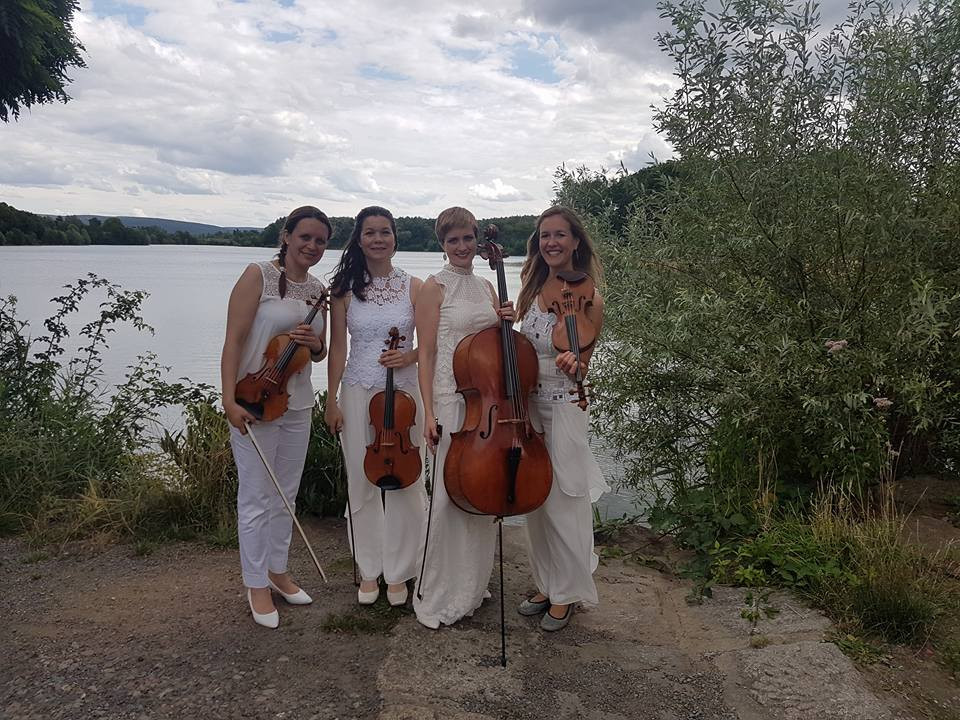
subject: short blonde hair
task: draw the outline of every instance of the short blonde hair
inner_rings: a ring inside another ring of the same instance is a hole
[[[470,211],[458,206],[454,206],[444,210],[438,215],[435,226],[435,231],[438,241],[442,247],[444,242],[444,238],[452,229],[460,227],[472,227],[475,237],[479,238],[479,230],[476,218]]]

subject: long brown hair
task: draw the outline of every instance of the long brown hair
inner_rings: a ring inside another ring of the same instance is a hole
[[[370,217],[383,217],[387,219],[393,232],[396,252],[398,243],[395,219],[390,211],[380,206],[369,206],[361,210],[356,217],[350,238],[343,251],[339,262],[330,281],[329,291],[333,297],[342,297],[350,292],[361,301],[366,301],[366,289],[372,280],[369,275],[365,256],[360,241],[364,220]]]
[[[520,274],[522,284],[517,303],[517,319],[522,319],[535,301],[549,274],[549,267],[544,260],[539,250],[540,230],[542,222],[551,216],[560,215],[569,223],[573,235],[579,242],[573,256],[574,269],[588,274],[599,287],[603,283],[603,272],[599,257],[596,253],[592,241],[581,220],[572,210],[561,206],[554,206],[544,211],[538,218],[535,229],[527,241],[527,255]]]

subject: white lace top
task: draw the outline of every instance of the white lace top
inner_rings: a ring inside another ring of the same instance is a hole
[[[395,326],[406,339],[401,341],[400,350],[409,351],[414,345],[414,309],[410,299],[411,275],[395,267],[388,276],[374,277],[366,288],[366,301],[361,301],[351,294],[347,309],[346,318],[350,341],[349,353],[342,382],[352,385],[359,385],[367,389],[378,388],[383,390],[386,380],[386,368],[377,361],[385,348],[390,328]],[[415,387],[417,380],[416,364],[394,370],[394,383],[396,387]]]
[[[279,283],[280,271],[269,261],[256,263],[262,274],[263,286],[257,310],[240,357],[237,381],[262,367],[264,351],[272,338],[278,334],[288,332],[303,322],[314,303],[324,289],[322,282],[308,273],[304,282],[298,283],[291,281],[288,276],[285,298],[279,297]],[[314,397],[311,379],[312,363],[290,377],[287,383],[288,409],[298,410],[314,407]],[[312,324],[318,336],[323,337],[325,329],[322,323],[322,315],[318,313]]]
[[[437,401],[456,394],[456,383],[453,371],[453,356],[458,343],[468,335],[499,324],[499,319],[493,307],[490,283],[472,273],[472,269],[466,270],[448,264],[434,276],[436,282],[444,287],[444,294],[440,309],[437,336],[437,349],[433,391]]]
[[[568,391],[576,387],[574,382],[561,370],[556,365],[557,350],[553,347],[552,334],[557,318],[555,314],[541,310],[538,297],[532,303],[521,324],[521,331],[532,343],[538,354],[539,366],[538,382],[535,394],[539,399],[555,402],[569,402],[571,396]]]

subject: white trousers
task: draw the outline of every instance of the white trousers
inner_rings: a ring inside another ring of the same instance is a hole
[[[231,426],[231,443],[238,471],[237,523],[242,572],[244,585],[250,588],[263,588],[268,586],[268,571],[279,574],[287,571],[288,552],[292,529],[292,521],[250,438]],[[312,408],[289,411],[273,422],[253,424],[253,430],[259,444],[271,465],[290,505],[294,507],[304,466],[310,433]]]
[[[399,584],[417,576],[426,516],[426,498],[422,478],[406,488],[387,491],[383,493],[367,479],[363,465],[367,447],[374,439],[369,417],[369,401],[380,389],[366,389],[361,386],[346,384],[341,388],[339,402],[344,417],[341,439],[347,473],[350,502],[347,531],[348,541],[354,549],[356,559],[362,580],[375,580],[382,575],[387,584]],[[422,461],[423,440],[422,435],[423,410],[416,388],[403,388],[417,402],[417,422],[409,431],[411,442],[419,447]]]
[[[548,497],[544,504],[526,516],[528,552],[532,574],[538,590],[555,604],[564,605],[579,602],[594,606],[599,601],[592,574],[599,560],[594,552],[592,501],[608,488],[587,440],[588,416],[580,408],[567,402],[546,402],[533,398],[530,404],[531,419],[535,427],[543,430],[554,471],[554,481]]]

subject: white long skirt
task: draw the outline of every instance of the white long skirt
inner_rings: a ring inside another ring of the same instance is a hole
[[[413,604],[419,623],[436,630],[442,624],[450,625],[475,611],[489,595],[488,587],[493,567],[496,544],[496,518],[470,514],[455,506],[447,494],[443,480],[445,458],[450,445],[450,433],[458,430],[463,425],[464,403],[460,395],[443,397],[437,400],[437,420],[443,427],[443,433],[435,455],[436,470],[432,490],[433,502],[425,564],[421,570],[421,578]]]
[[[608,488],[588,443],[588,414],[568,401],[552,402],[532,398],[530,405],[531,420],[535,427],[543,430],[554,472],[554,482],[546,502],[539,508],[526,516],[528,554],[533,577],[538,590],[556,604],[584,603],[593,606],[599,601],[592,575],[598,564],[594,548],[592,503]]]
[[[383,493],[366,478],[363,465],[367,445],[373,441],[374,433],[369,421],[369,402],[379,389],[366,389],[358,385],[343,385],[339,402],[344,417],[341,438],[348,480],[350,507],[344,514],[348,519],[347,533],[363,580],[375,580],[382,575],[387,584],[399,584],[416,576],[419,565],[426,515],[426,497],[422,478],[409,487]],[[423,451],[422,427],[423,412],[418,391],[414,388],[404,388],[417,402],[417,422],[410,430],[411,441]]]

